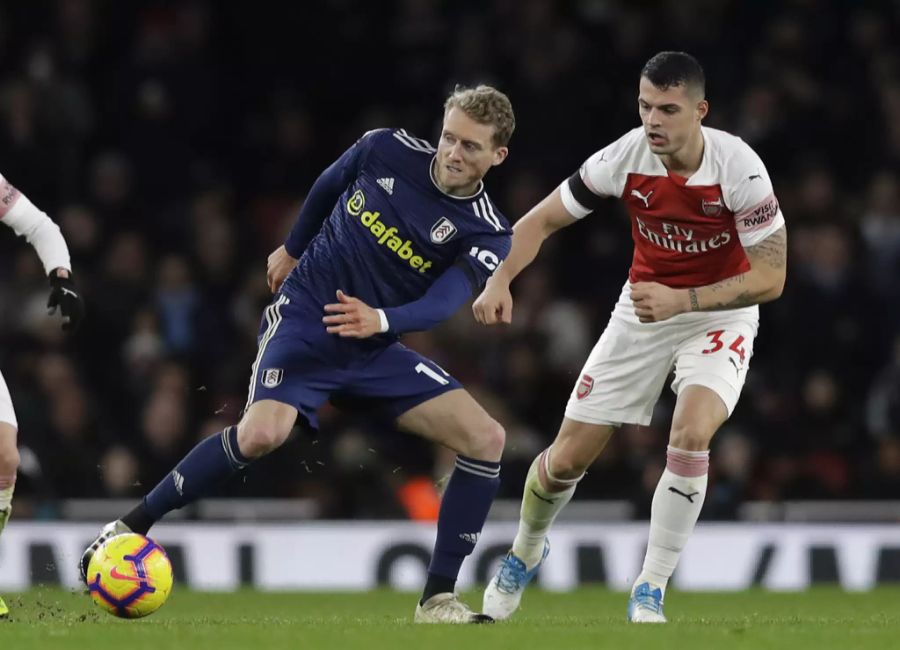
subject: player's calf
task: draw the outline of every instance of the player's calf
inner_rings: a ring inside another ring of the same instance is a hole
[[[557,515],[573,496],[576,485],[581,476],[569,479],[561,479],[551,467],[551,448],[541,453],[533,462],[526,478],[518,531],[512,547],[484,592],[483,611],[500,621],[512,615],[520,605],[524,589],[534,578],[549,552],[548,532]]]
[[[437,538],[428,571],[428,576],[420,602],[423,606],[438,594],[453,593],[462,562],[475,548],[500,482],[500,466],[498,462],[482,461],[459,455],[443,496],[437,526]]]
[[[0,422],[0,533],[3,529],[10,516],[12,500],[15,487],[16,477],[20,459],[16,444],[17,429],[13,424],[6,422]]]

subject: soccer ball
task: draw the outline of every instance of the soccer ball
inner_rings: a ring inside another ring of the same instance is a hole
[[[173,586],[172,566],[163,548],[152,540],[139,534],[128,533],[115,536],[106,541],[93,555],[89,564],[87,581],[90,594],[95,603],[108,612],[120,618],[137,618],[149,615],[161,607],[167,599]]]

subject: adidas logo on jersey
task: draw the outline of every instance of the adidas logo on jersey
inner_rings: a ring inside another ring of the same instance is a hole
[[[388,178],[383,178],[377,179],[377,184],[384,189],[391,196],[393,192],[394,178],[390,177]]]

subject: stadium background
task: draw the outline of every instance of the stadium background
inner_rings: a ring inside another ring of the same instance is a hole
[[[639,70],[648,57],[665,48],[695,53],[706,69],[711,113],[706,124],[738,133],[768,165],[790,229],[789,277],[782,300],[762,308],[761,329],[744,394],[734,416],[714,440],[711,484],[702,520],[734,518],[746,502],[779,503],[789,500],[900,499],[900,163],[900,6],[895,2],[545,2],[538,0],[360,2],[336,1],[302,9],[264,3],[60,1],[0,2],[0,171],[60,224],[72,251],[76,279],[87,300],[88,318],[77,335],[67,340],[44,310],[48,286],[33,250],[9,231],[0,240],[0,363],[20,419],[21,462],[14,520],[58,518],[67,498],[138,498],[200,439],[236,420],[243,405],[259,318],[269,296],[265,283],[265,256],[281,242],[315,176],[367,129],[396,125],[433,140],[438,129],[443,98],[455,83],[491,82],[509,94],[519,121],[508,162],[488,175],[487,189],[512,222],[596,150],[638,123],[635,98]],[[552,439],[581,364],[603,327],[626,274],[631,251],[627,218],[613,200],[600,213],[555,237],[516,285],[516,323],[508,330],[479,330],[466,309],[432,333],[410,335],[407,341],[458,377],[509,432],[500,497],[516,501],[531,458]],[[304,432],[224,489],[227,496],[302,499],[309,517],[333,519],[430,518],[438,499],[433,484],[451,466],[449,455],[380,424],[326,409],[319,435]],[[662,464],[673,398],[666,388],[652,427],[625,427],[579,487],[579,499],[612,499],[631,504],[634,517],[645,517]]]

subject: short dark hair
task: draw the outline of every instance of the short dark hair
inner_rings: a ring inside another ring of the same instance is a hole
[[[665,90],[671,87],[683,85],[687,88],[699,91],[701,96],[705,98],[705,76],[702,67],[694,57],[684,52],[664,51],[658,53],[648,60],[641,72],[641,76],[647,78],[655,87]]]

